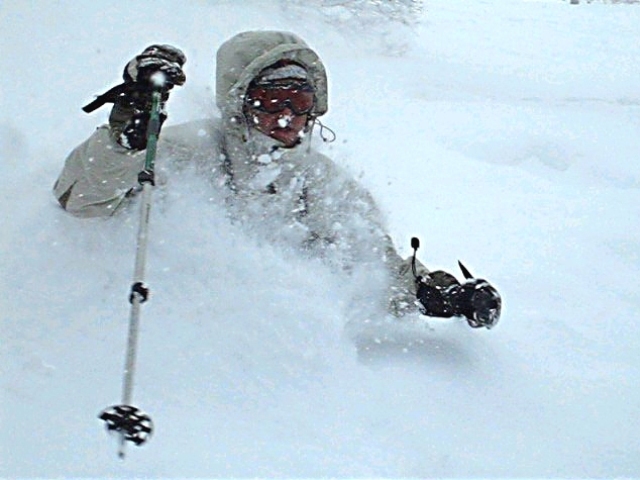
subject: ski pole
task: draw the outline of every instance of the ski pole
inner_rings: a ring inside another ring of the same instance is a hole
[[[131,404],[133,391],[140,317],[140,307],[148,298],[149,290],[144,283],[152,191],[154,184],[154,167],[157,143],[160,127],[161,96],[164,85],[164,75],[160,73],[152,76],[152,105],[147,130],[147,142],[145,164],[138,176],[138,181],[142,187],[142,194],[133,281],[129,298],[131,304],[126,355],[123,379],[122,404],[109,407],[101,412],[99,418],[106,422],[107,431],[120,435],[119,457],[124,459],[127,440],[138,446],[146,442],[152,434],[153,422],[149,416]]]

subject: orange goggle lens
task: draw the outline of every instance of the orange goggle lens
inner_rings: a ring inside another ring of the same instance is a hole
[[[313,108],[315,101],[314,91],[309,87],[279,88],[271,88],[257,87],[250,90],[247,95],[246,104],[253,109],[272,114],[279,113],[288,107],[294,114],[299,115],[308,114]]]

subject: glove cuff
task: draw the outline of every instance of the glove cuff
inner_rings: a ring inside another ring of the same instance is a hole
[[[435,286],[429,284],[423,281],[420,281],[417,286],[417,290],[416,295],[421,307],[421,313],[428,316],[448,318],[455,315],[455,309],[449,300],[445,295],[443,290]]]
[[[127,92],[119,96],[115,101],[109,117],[109,125],[112,138],[119,144],[125,148],[132,150],[145,150],[147,142],[147,130],[152,102],[150,94],[143,89],[130,88]],[[160,123],[163,124],[167,117],[164,107],[169,95],[169,92],[164,92],[161,101]]]

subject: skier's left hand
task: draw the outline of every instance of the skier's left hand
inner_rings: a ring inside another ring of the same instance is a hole
[[[410,244],[414,250],[412,266],[416,289],[416,297],[421,306],[421,313],[428,316],[443,317],[464,316],[471,327],[476,328],[484,327],[491,330],[498,322],[501,312],[502,301],[497,289],[484,279],[474,278],[467,268],[459,261],[459,265],[466,280],[462,285],[452,274],[440,270],[428,273],[424,276],[417,274],[416,254],[420,244],[418,237],[413,237]]]
[[[428,316],[448,318],[456,315],[455,309],[445,289],[434,285],[430,282],[420,281],[417,286],[417,291],[416,295],[421,307],[421,313]]]
[[[498,322],[500,317],[502,302],[501,297],[497,290],[486,280],[473,278],[466,281],[465,283],[448,288],[444,293],[445,295],[453,305],[456,314],[464,316],[471,327],[476,328],[484,327],[491,330]]]
[[[429,278],[421,280],[417,285],[417,297],[421,305],[422,314],[435,317],[441,317],[464,316],[471,327],[476,328],[484,327],[490,329],[497,324],[501,313],[501,297],[495,288],[488,281],[481,279],[471,278],[461,285],[452,275],[439,271],[430,274]],[[431,276],[435,276],[438,282],[434,282]]]

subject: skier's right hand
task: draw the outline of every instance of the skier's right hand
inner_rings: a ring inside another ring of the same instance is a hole
[[[152,77],[157,73],[163,73],[165,78],[164,84],[165,90],[170,90],[175,85],[179,86],[184,84],[186,80],[186,76],[182,68],[186,61],[186,55],[179,49],[170,45],[151,45],[145,49],[142,53],[128,62],[124,69],[123,76],[126,84],[136,84],[137,89],[148,90],[152,90]]]
[[[128,62],[123,73],[125,89],[114,101],[114,106],[109,118],[112,134],[118,143],[127,149],[136,150],[145,150],[147,143],[147,131],[152,105],[152,94],[154,90],[154,75],[158,73],[164,74],[162,85],[160,125],[166,120],[167,116],[164,106],[169,97],[169,91],[176,85],[183,85],[187,79],[182,67],[186,61],[184,53],[178,48],[168,45],[151,45],[140,54]]]

